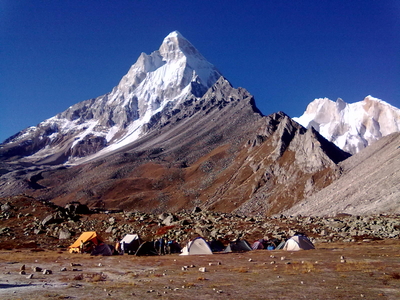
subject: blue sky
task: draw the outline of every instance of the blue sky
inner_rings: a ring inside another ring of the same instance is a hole
[[[349,103],[360,101],[369,94],[400,108],[400,0],[328,1],[321,0],[263,1],[198,1],[164,0],[160,1],[46,0],[0,0],[0,141],[25,128],[34,125],[66,109],[75,103],[102,95],[112,90],[142,52],[149,54],[158,49],[164,37],[174,30],[180,31],[210,62],[214,64],[235,87],[244,87],[254,96],[258,107],[265,115],[281,110],[293,117],[301,115],[309,102],[316,98],[325,97],[335,100],[339,97]]]

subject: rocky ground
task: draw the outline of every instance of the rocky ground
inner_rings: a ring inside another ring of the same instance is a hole
[[[143,240],[150,241],[156,238],[163,237],[169,240],[175,240],[183,245],[189,240],[200,235],[207,239],[215,238],[226,244],[230,241],[240,238],[251,242],[265,237],[282,239],[291,236],[297,232],[305,233],[315,242],[353,242],[365,240],[399,239],[400,235],[400,215],[359,216],[343,215],[328,218],[299,216],[293,217],[248,217],[237,215],[202,211],[198,209],[191,212],[167,213],[156,215],[137,212],[91,212],[84,206],[75,203],[62,208],[24,196],[5,198],[1,200],[0,249],[35,248],[54,250],[67,248],[83,231],[96,231],[106,241],[112,243],[116,238],[120,238],[129,233],[138,233]]]
[[[152,214],[128,211],[115,211],[91,212],[84,206],[77,203],[59,207],[24,196],[0,198],[0,299],[92,299],[94,295],[111,299],[187,299],[220,299],[232,296],[242,299],[340,299],[345,298],[364,299],[400,299],[400,254],[400,215],[359,216],[343,215],[328,218],[314,217],[252,217],[195,210],[189,212]],[[84,231],[98,231],[108,243],[127,233],[138,233],[145,242],[160,237],[177,240],[182,246],[190,239],[197,236],[220,239],[223,243],[239,238],[252,242],[263,237],[284,238],[298,232],[306,233],[316,245],[316,250],[294,252],[258,250],[245,253],[233,253],[183,257],[176,254],[152,257],[138,257],[129,255],[105,257],[94,257],[87,254],[70,254],[66,249]]]
[[[257,250],[244,253],[233,253],[198,256],[180,256],[176,254],[161,256],[138,257],[129,255],[102,257],[94,257],[87,254],[71,254],[66,251],[11,250],[0,250],[0,299],[93,299],[93,297],[107,299],[222,299],[233,297],[240,299],[400,299],[399,239],[391,240],[369,241],[350,243],[316,243],[316,249],[296,252]]]

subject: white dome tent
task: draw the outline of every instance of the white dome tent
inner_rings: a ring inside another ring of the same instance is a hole
[[[296,235],[287,240],[284,246],[283,245],[283,250],[289,251],[293,251],[306,250],[315,249],[315,247],[311,241],[306,236],[302,235]]]
[[[191,241],[182,249],[182,253],[179,255],[206,255],[213,254],[207,242],[201,237],[197,237]]]

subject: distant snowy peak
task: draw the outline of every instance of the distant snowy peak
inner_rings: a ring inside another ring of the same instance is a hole
[[[373,142],[391,133],[400,131],[400,110],[384,101],[368,95],[363,101],[350,104],[346,103],[340,98],[335,102],[327,98],[322,98],[316,99],[308,105],[306,110],[300,118],[292,118],[305,127],[309,128],[313,127],[329,140],[333,142],[342,149],[350,153],[355,154]]]

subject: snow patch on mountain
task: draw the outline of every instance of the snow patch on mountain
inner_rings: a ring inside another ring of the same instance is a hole
[[[400,131],[400,110],[397,108],[380,99],[368,95],[364,100],[355,103],[349,104],[345,102],[340,98],[335,102],[327,98],[322,98],[316,99],[308,105],[307,109],[301,117],[293,119],[302,125],[307,128],[313,127],[328,140],[333,142],[342,149],[350,153],[354,154],[380,138],[389,134]]]

